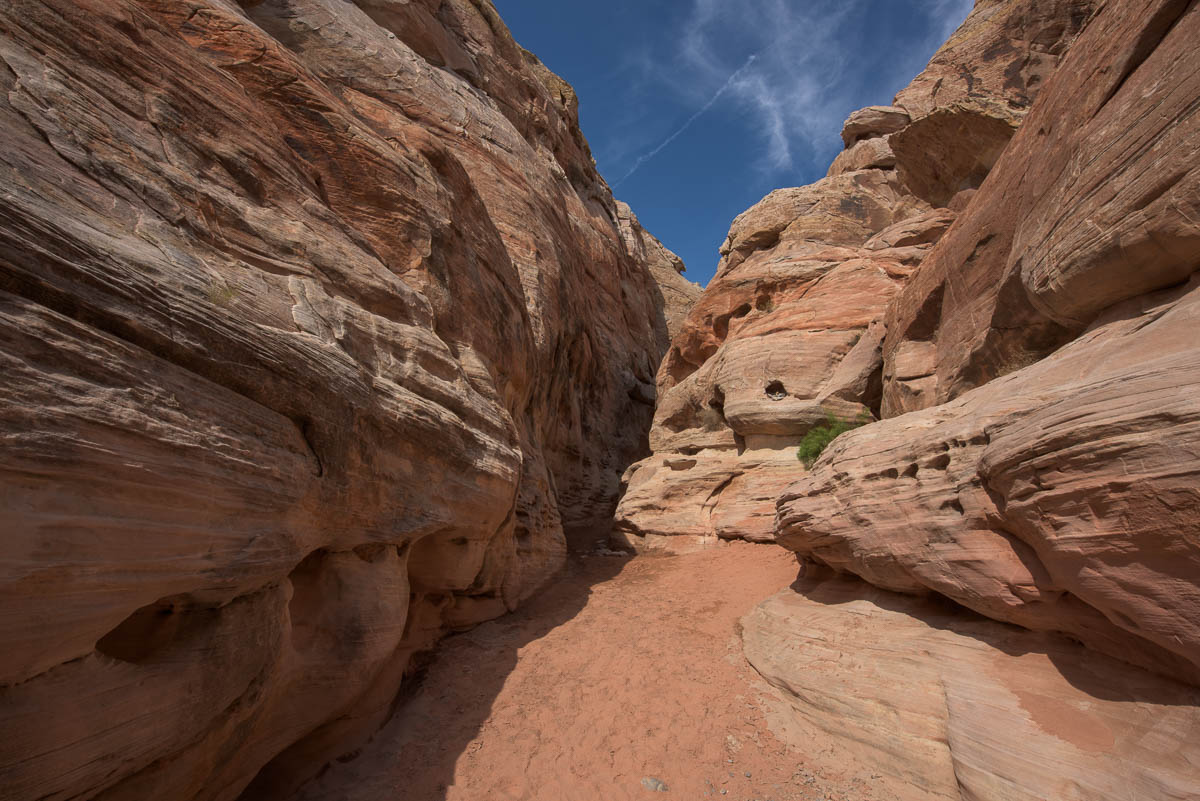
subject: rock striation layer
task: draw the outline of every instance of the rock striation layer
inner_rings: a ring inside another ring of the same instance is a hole
[[[685,320],[658,373],[658,404],[650,437],[653,454],[630,469],[617,515],[617,541],[627,547],[677,550],[704,547],[735,537],[767,542],[774,538],[776,500],[801,469],[794,452],[804,434],[831,414],[844,418],[875,418],[881,414],[883,317],[931,248],[961,212],[1014,133],[1046,76],[1093,12],[1092,0],[981,2],[920,75],[887,106],[872,106],[851,114],[841,135],[845,147],[824,179],[807,187],[778,189],[733,221],[716,275]]]
[[[1066,632],[1094,649],[1200,684],[1200,450],[1200,355],[1194,335],[1200,314],[1200,129],[1195,112],[1200,85],[1194,42],[1200,38],[1200,11],[1194,4],[1150,1],[1104,7],[1045,86],[1023,126],[970,204],[888,311],[881,423],[844,436],[779,502],[779,541],[802,554],[899,592],[937,592],[990,617],[1035,629]]]
[[[411,655],[449,630],[497,616],[526,598],[562,564],[566,531],[588,531],[610,519],[622,470],[642,455],[669,324],[694,296],[679,264],[609,193],[580,134],[572,89],[516,44],[487,0],[271,0],[238,4],[224,0],[14,0],[0,10],[0,386],[0,727],[0,779],[6,799],[276,798],[347,750],[386,717]]]

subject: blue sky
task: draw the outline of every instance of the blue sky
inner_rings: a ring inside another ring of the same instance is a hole
[[[609,0],[603,3],[556,0],[494,0],[516,40],[574,86],[579,97],[581,124],[601,171],[617,196],[631,205],[646,227],[686,261],[688,278],[705,285],[716,270],[719,248],[733,218],[776,187],[804,185],[820,179],[841,147],[840,124],[850,112],[862,106],[887,103],[917,73],[970,10],[972,0]]]

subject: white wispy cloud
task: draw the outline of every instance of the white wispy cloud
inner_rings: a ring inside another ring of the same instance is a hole
[[[812,0],[802,3],[779,0],[694,0],[684,25],[677,52],[669,54],[656,65],[657,78],[684,100],[698,104],[695,111],[662,141],[636,157],[616,184],[621,183],[681,136],[721,100],[748,117],[747,122],[762,142],[764,151],[763,167],[774,172],[794,167],[798,149],[810,153],[812,137],[836,135],[842,121],[828,119],[828,95],[837,94],[837,80],[844,64],[844,42],[834,41],[838,24],[865,0]]]
[[[974,0],[927,0],[930,5],[929,13],[932,19],[940,20],[942,24],[933,26],[929,46],[935,49],[939,47],[951,36],[974,7]]]
[[[756,55],[752,54],[747,59],[745,63],[731,74],[706,103],[702,106],[677,129],[654,148],[638,156],[631,168],[613,185],[614,189],[626,180],[644,164],[668,146],[691,127],[693,123],[713,106],[737,80],[740,74],[749,68],[756,59]]]
[[[863,99],[863,63],[916,70],[899,76],[902,85],[921,68],[902,51],[905,46],[924,51],[924,59],[952,32],[973,5],[972,0],[927,0],[921,11],[928,15],[929,42],[896,43],[896,55],[860,51],[864,17],[889,0],[691,0],[674,52],[660,54],[646,62],[655,80],[693,111],[661,140],[647,144],[639,155],[630,154],[618,186],[692,128],[705,115],[717,107],[743,115],[749,136],[758,138],[763,154],[759,168],[778,177],[791,170],[822,171],[840,146],[838,134],[845,115],[861,104],[890,101],[890,95]],[[880,82],[895,81],[897,76],[887,75]]]

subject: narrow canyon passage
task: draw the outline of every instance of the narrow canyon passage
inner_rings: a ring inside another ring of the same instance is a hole
[[[827,799],[872,800],[868,778],[816,772],[805,760],[823,747],[789,747],[782,739],[785,701],[745,663],[736,627],[742,614],[795,579],[798,565],[783,549],[739,543],[722,548],[679,556],[574,556],[564,575],[517,612],[443,641],[417,690],[402,702],[395,717],[354,758],[334,765],[299,794],[302,800],[380,801],[384,799],[476,801],[507,799],[571,801],[636,798]]]

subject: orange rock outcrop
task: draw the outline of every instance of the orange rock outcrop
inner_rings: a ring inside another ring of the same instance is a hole
[[[810,558],[860,575],[875,584],[903,592],[936,592],[985,615],[1038,630],[1064,631],[1093,648],[1192,683],[1200,683],[1200,448],[1200,353],[1194,336],[1200,308],[1200,129],[1195,114],[1200,85],[1194,44],[1200,37],[1200,13],[1188,4],[1150,1],[1108,5],[1092,20],[1038,96],[1022,127],[969,204],[887,311],[881,422],[847,435],[779,500],[779,541]]]
[[[223,0],[15,0],[0,7],[0,640],[0,784],[5,798],[258,799],[280,796],[360,740],[386,717],[411,655],[446,632],[511,610],[561,566],[567,534],[608,524],[624,467],[644,455],[657,367],[674,320],[696,291],[676,274],[680,266],[609,193],[579,131],[572,89],[516,44],[487,0],[227,2]]]

